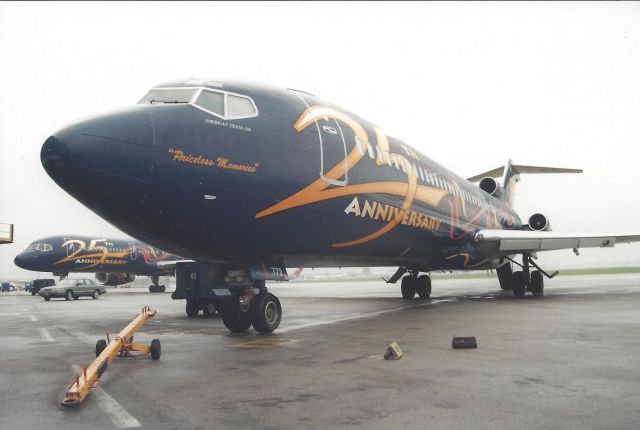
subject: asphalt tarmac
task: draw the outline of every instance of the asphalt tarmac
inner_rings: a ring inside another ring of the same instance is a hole
[[[183,301],[172,301],[169,293],[153,294],[135,289],[116,289],[97,299],[45,301],[22,292],[0,293],[0,429],[111,429],[115,428],[188,429],[258,428],[262,429],[377,428],[494,429],[640,429],[640,275],[560,276],[546,283],[546,297],[517,299],[498,289],[496,279],[434,280],[432,300],[401,301],[399,289],[380,282],[322,282],[275,284],[269,287],[281,300],[284,312],[281,328],[271,336],[229,334],[219,318],[186,318]],[[92,362],[96,340],[119,332],[145,304],[159,312],[136,336],[136,341],[148,343],[155,337],[162,341],[162,356],[158,362],[147,358],[117,359],[103,376],[99,385],[77,409],[62,409],[59,404],[78,367]],[[478,349],[454,350],[451,346],[452,336],[477,336]],[[405,352],[402,359],[390,362],[382,358],[388,344],[395,340]]]

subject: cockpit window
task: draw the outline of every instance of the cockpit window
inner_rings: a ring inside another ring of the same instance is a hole
[[[214,113],[218,115],[223,117],[225,116],[224,99],[224,95],[223,93],[208,91],[202,91],[195,103],[196,105],[201,107],[206,110]]]
[[[27,248],[27,252],[29,250],[46,251],[50,251],[52,250],[52,246],[51,244],[39,243],[33,243]]]
[[[250,97],[239,94],[234,94],[224,91],[200,87],[186,87],[184,88],[153,88],[137,103],[142,104],[167,104],[188,103],[211,114],[227,120],[247,118],[258,116],[258,110],[254,102]]]
[[[160,103],[170,104],[185,103],[189,103],[198,90],[197,88],[186,88],[182,89],[151,89],[138,103],[143,104],[149,103],[151,104]]]
[[[256,114],[256,110],[252,102],[249,98],[233,95],[229,94],[227,99],[228,105],[227,116],[231,118],[246,117],[252,116]]]

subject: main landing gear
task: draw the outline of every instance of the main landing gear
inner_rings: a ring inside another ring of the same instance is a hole
[[[523,254],[523,264],[510,260],[523,269],[512,273],[510,286],[512,288],[504,288],[509,285],[508,278],[508,272],[511,272],[511,265],[508,263],[498,268],[498,275],[502,290],[512,289],[514,296],[520,298],[524,296],[527,290],[535,297],[542,297],[544,294],[544,277],[552,278],[559,273],[557,271],[549,275],[535,263],[529,254]],[[534,266],[537,270],[530,271],[530,266]],[[508,265],[508,269],[504,268]]]
[[[149,292],[152,293],[163,293],[167,290],[166,289],[165,285],[159,285],[159,276],[157,275],[152,275],[150,277],[153,284],[149,287]]]
[[[410,272],[410,274],[404,276],[401,281],[401,288],[402,298],[406,300],[412,300],[417,293],[420,299],[429,299],[431,294],[431,278],[427,275],[418,275],[418,272]]]
[[[247,331],[251,325],[257,331],[264,334],[273,332],[279,326],[282,315],[282,308],[279,299],[267,290],[264,281],[253,281],[251,287],[247,287],[243,293],[234,295],[225,301],[222,312],[223,323],[232,333],[242,333]]]

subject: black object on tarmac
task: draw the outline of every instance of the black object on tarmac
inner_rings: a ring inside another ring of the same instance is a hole
[[[475,337],[453,337],[452,344],[452,348],[455,349],[468,349],[477,348],[477,342]]]

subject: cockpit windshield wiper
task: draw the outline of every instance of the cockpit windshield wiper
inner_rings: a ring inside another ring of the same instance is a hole
[[[149,100],[150,105],[151,104],[157,103],[172,104],[187,104],[190,102],[186,101],[181,101],[175,100],[171,101],[167,100],[158,100],[153,99]]]

